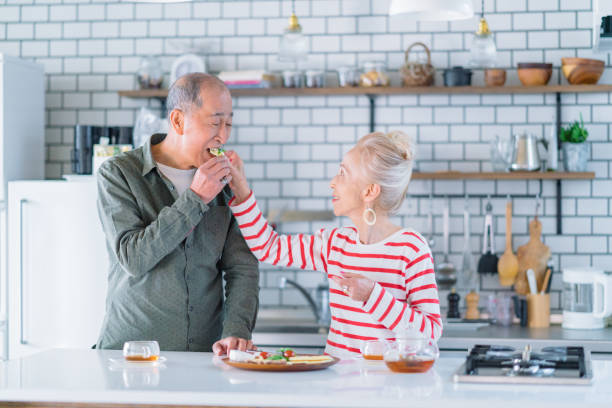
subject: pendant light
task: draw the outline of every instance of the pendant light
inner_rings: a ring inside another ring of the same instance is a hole
[[[473,67],[480,67],[487,68],[496,66],[497,62],[497,52],[495,43],[487,22],[484,17],[484,0],[482,0],[482,6],[481,17],[479,22],[478,29],[474,34],[471,48],[469,65]]]
[[[302,28],[295,13],[295,0],[292,0],[292,13],[289,19],[289,24],[285,29],[279,45],[279,55],[278,53],[279,60],[283,61],[296,62],[300,60],[306,60],[308,51],[307,48],[307,40],[302,31]]]
[[[389,15],[408,14],[421,21],[446,21],[467,19],[473,17],[474,14],[472,0],[392,0],[390,6],[389,11]]]

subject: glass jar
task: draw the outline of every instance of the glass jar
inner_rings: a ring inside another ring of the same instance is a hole
[[[141,89],[157,89],[161,88],[163,80],[163,72],[161,60],[154,56],[148,56],[141,59],[139,68],[137,74],[137,79]]]
[[[299,88],[303,87],[304,76],[302,71],[296,70],[286,70],[282,72],[282,83],[284,88]]]
[[[349,66],[344,66],[337,69],[338,79],[338,83],[339,87],[355,87],[359,85],[359,79],[360,75],[359,71],[357,67]]]
[[[439,356],[439,350],[435,340],[416,337],[405,337],[397,338],[395,342],[391,343],[384,355],[384,359],[385,363],[389,369],[395,372],[408,373],[420,373],[428,371],[433,365],[435,361]]]
[[[380,61],[369,61],[364,63],[364,67],[363,72],[360,77],[360,86],[365,87],[384,87],[389,86],[390,82],[389,76],[388,76],[384,62]]]
[[[325,87],[325,75],[324,71],[309,70],[305,72],[305,84],[306,88],[321,88]]]

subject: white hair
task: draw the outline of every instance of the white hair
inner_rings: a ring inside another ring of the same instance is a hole
[[[388,133],[377,132],[371,133],[363,137],[358,141],[356,146],[360,152],[362,167],[365,175],[372,183],[377,184],[381,187],[381,192],[375,203],[376,206],[391,214],[399,210],[405,198],[408,186],[411,179],[414,157],[415,143],[412,137],[401,131],[392,131]]]

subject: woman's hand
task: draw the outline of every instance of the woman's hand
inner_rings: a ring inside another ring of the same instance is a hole
[[[374,281],[364,277],[362,275],[348,272],[342,272],[342,278],[334,276],[332,278],[350,298],[356,301],[366,302],[369,298],[375,285]]]
[[[231,180],[229,184],[236,198],[236,204],[240,204],[246,200],[250,194],[250,190],[244,171],[244,164],[242,160],[236,152],[232,150],[224,152],[230,162],[230,170]]]

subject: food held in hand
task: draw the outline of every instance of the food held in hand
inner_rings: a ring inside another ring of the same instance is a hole
[[[213,155],[218,157],[219,156],[224,156],[225,154],[225,150],[222,148],[209,148],[209,152]]]

